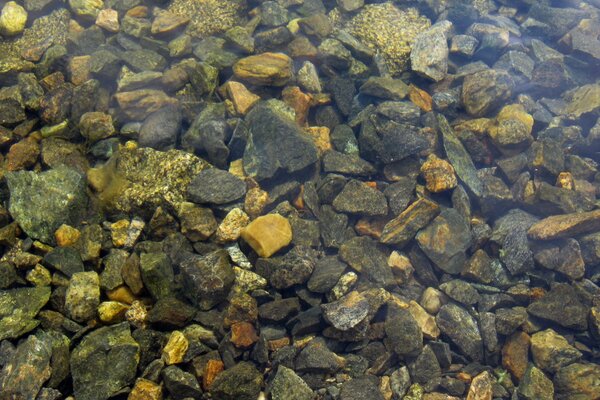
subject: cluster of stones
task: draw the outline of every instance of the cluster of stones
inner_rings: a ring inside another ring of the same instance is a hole
[[[6,1],[0,13],[0,142],[2,169],[0,223],[0,399],[140,400],[181,399],[247,400],[466,399],[600,399],[600,365],[597,361],[600,337],[600,173],[600,84],[596,83],[600,54],[599,2],[569,2],[562,8],[530,1],[418,1],[406,8],[399,2],[288,0],[249,2],[234,0],[175,0],[165,3],[135,0]]]

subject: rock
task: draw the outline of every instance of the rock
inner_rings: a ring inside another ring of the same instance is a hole
[[[108,114],[100,112],[87,112],[81,116],[79,123],[80,131],[83,137],[92,142],[96,142],[111,136],[116,132],[113,124],[112,117]]]
[[[462,308],[454,304],[450,303],[442,306],[439,311],[436,317],[436,322],[442,333],[448,337],[460,350],[464,354],[472,360],[477,361],[483,359],[483,342],[476,322],[474,318]]]
[[[297,314],[301,311],[300,303],[298,298],[293,297],[291,298],[276,300],[259,306],[258,311],[260,319],[271,322],[285,322]]]
[[[311,139],[304,134],[294,122],[263,103],[259,103],[249,112],[245,120],[248,125],[250,135],[244,152],[243,163],[245,172],[250,176],[258,180],[270,178],[281,169],[291,173],[304,169],[317,161],[317,150]]]
[[[357,180],[351,180],[345,185],[343,190],[336,197],[333,202],[333,206],[336,211],[370,216],[387,215],[387,201],[383,193],[369,186],[365,183]]]
[[[551,380],[540,370],[530,363],[519,385],[518,390],[519,395],[528,400],[547,398],[554,398],[554,386]]]
[[[240,26],[235,26],[230,29],[226,31],[224,35],[231,45],[236,48],[245,53],[253,53],[255,45],[254,39],[247,28]]]
[[[344,382],[341,386],[339,396],[340,400],[356,400],[368,398],[375,400],[384,400],[384,396],[381,392],[379,384],[379,379],[375,376],[367,375],[365,376],[356,377]]]
[[[451,40],[450,53],[454,53],[468,57],[472,57],[479,43],[479,41],[475,37],[468,35],[454,35]]]
[[[20,34],[25,28],[28,16],[27,11],[20,5],[13,1],[5,3],[0,14],[0,33],[5,36],[14,36]]]
[[[131,336],[128,323],[122,323],[112,326],[102,327],[87,334],[71,353],[70,362],[74,393],[77,398],[83,400],[101,399],[105,400],[111,397],[123,388],[133,383],[136,373],[141,348]]]
[[[467,400],[488,400],[492,399],[493,395],[493,380],[488,371],[484,371],[472,379],[467,396]]]
[[[182,16],[163,10],[158,12],[154,19],[152,23],[151,30],[152,35],[158,35],[170,33],[175,31],[179,28],[186,25],[189,22],[190,18],[186,16]]]
[[[577,330],[583,330],[587,329],[587,319],[588,309],[579,299],[577,293],[573,287],[567,284],[556,284],[553,288],[540,299],[533,302],[527,308],[528,313],[536,317],[548,320],[564,327]]]
[[[506,215],[498,219],[494,225],[494,231],[492,236],[492,240],[501,245],[503,250],[500,254],[500,259],[511,273],[515,275],[533,268],[533,255],[527,240],[527,231],[537,220],[537,218],[519,209],[514,209],[509,211]]]
[[[419,231],[416,236],[419,246],[423,251],[439,268],[448,273],[457,273],[461,271],[466,260],[466,256],[465,251],[470,247],[472,240],[472,236],[470,228],[462,216],[454,209],[445,209],[425,228]]]
[[[327,38],[321,42],[318,48],[320,58],[324,64],[340,70],[344,70],[350,67],[352,60],[352,56],[349,50],[345,48],[339,40],[331,38]],[[339,108],[343,111],[343,107]],[[335,98],[335,91],[334,96]]]
[[[186,372],[179,368],[173,365],[171,365],[163,370],[161,374],[167,391],[175,398],[181,399],[186,398],[192,398],[197,399],[202,397],[202,390],[197,380],[193,374]]]
[[[117,301],[106,301],[99,304],[98,309],[98,318],[104,323],[109,325],[121,322],[125,319],[125,313],[128,311],[129,307],[128,305]]]
[[[370,176],[376,172],[376,171],[373,165],[362,159],[358,155],[352,154],[345,154],[332,150],[325,153],[323,157],[323,171],[327,173],[338,173],[357,176]]]
[[[413,381],[417,383],[426,384],[429,382],[437,382],[441,377],[441,368],[437,359],[436,355],[429,345],[426,345],[423,350],[409,366],[409,370]]]
[[[53,249],[45,255],[43,263],[65,274],[67,277],[71,277],[75,273],[80,272],[84,272],[84,266],[79,253],[74,247],[58,247]]]
[[[141,147],[151,147],[158,150],[167,150],[174,148],[181,128],[182,116],[180,108],[172,106],[167,106],[149,115],[144,121],[140,129],[138,142]]]
[[[435,203],[425,198],[421,198],[413,203],[395,218],[387,223],[384,228],[379,241],[386,244],[395,244],[401,247],[405,246],[417,233],[420,230],[429,224],[439,214],[440,210],[439,206]]]
[[[252,363],[242,361],[219,374],[210,386],[210,393],[214,399],[229,400],[255,400],[258,396],[263,383],[263,378],[261,374]]]
[[[169,96],[162,91],[154,89],[138,89],[140,90],[125,91],[116,93],[114,96],[119,106],[120,111],[124,113],[126,117],[132,120],[142,120],[151,114],[167,106],[177,106],[177,100]]]
[[[296,358],[295,363],[295,370],[299,372],[328,373],[334,373],[340,370],[344,364],[344,359],[331,351],[327,346],[323,338],[318,337],[311,340],[300,352]]]
[[[356,291],[352,291],[338,300],[333,302],[321,305],[321,306],[325,320],[335,328],[342,331],[346,331],[356,326],[364,320],[367,315],[369,308],[369,304],[367,300],[363,295]]]
[[[272,400],[312,400],[314,396],[313,392],[303,379],[298,376],[293,370],[280,364],[272,381],[269,386],[269,391]]]
[[[209,309],[226,298],[235,280],[235,275],[229,261],[229,256],[225,250],[216,250],[203,256],[195,255],[191,255],[184,260],[180,265],[181,273],[184,278],[183,284],[186,296],[195,304],[204,309]]]
[[[37,161],[40,154],[40,147],[38,142],[31,138],[27,138],[12,145],[10,148],[6,158],[6,169],[9,171],[16,171],[26,169],[33,166]]]
[[[100,283],[98,274],[93,271],[88,272],[78,272],[73,274],[71,278],[66,292],[65,303],[65,307],[72,319],[78,322],[86,322],[91,319],[95,318],[97,308],[100,302]]]
[[[269,257],[290,243],[292,239],[292,231],[288,220],[284,217],[278,214],[269,214],[257,218],[245,227],[241,232],[241,236],[257,253],[260,257]]]
[[[297,71],[297,79],[299,84],[301,88],[308,92],[316,93],[320,93],[322,89],[317,70],[313,63],[309,61],[304,61],[301,68]]]
[[[188,198],[195,203],[202,203],[223,204],[232,202],[244,196],[246,192],[246,186],[243,180],[226,171],[221,170],[217,168],[210,168],[200,172],[190,183],[188,187]]]
[[[197,309],[184,302],[173,297],[162,297],[154,304],[147,317],[147,321],[152,324],[155,324],[161,327],[174,327],[179,328],[183,327],[192,320],[197,311]],[[175,337],[172,340],[179,339],[179,340],[173,344],[179,345],[184,341],[179,338]]]
[[[481,117],[487,114],[501,105],[511,97],[513,87],[513,83],[508,73],[502,70],[488,69],[466,76],[462,87],[461,98],[464,105],[468,113],[475,117]]]
[[[373,50],[381,53],[387,69],[394,75],[398,74],[408,68],[411,46],[418,34],[430,26],[430,21],[415,9],[402,10],[396,7],[393,2],[385,2],[380,4],[369,4],[365,6],[345,24],[346,31]]]
[[[473,305],[477,303],[480,299],[480,295],[474,287],[468,283],[459,279],[454,279],[440,284],[439,289],[443,291],[447,296],[456,301],[463,304],[468,305]]]
[[[565,338],[551,329],[537,332],[531,336],[531,350],[534,362],[537,367],[550,373],[555,373],[565,366],[577,361],[582,357],[582,353],[569,344]]]
[[[161,359],[165,362],[166,365],[170,365],[182,363],[184,360],[185,355],[189,347],[189,343],[188,340],[182,332],[178,331],[173,331],[169,336],[168,342],[167,342],[162,351]]]
[[[347,266],[343,263],[333,256],[330,256],[319,259],[316,264],[313,272],[307,284],[308,289],[317,293],[326,293],[334,287],[345,270]]]
[[[593,364],[575,363],[564,367],[559,370],[554,377],[553,381],[556,395],[562,397],[569,398],[595,398],[600,396],[600,366]]]
[[[241,115],[246,115],[253,105],[254,105],[260,100],[259,96],[251,92],[241,83],[233,81],[229,81],[225,84],[228,96],[231,100],[234,106],[236,111]]]
[[[412,46],[412,50],[410,54],[411,65],[411,69],[421,75],[436,82],[445,78],[448,68],[448,57],[449,51],[447,41],[446,33],[454,27],[450,21],[445,20],[438,22],[433,26],[417,35]]]
[[[0,291],[0,340],[9,339],[17,339],[22,335],[34,329],[40,322],[34,318],[42,307],[49,301],[51,292],[49,287],[43,287],[22,288]]]
[[[54,169],[39,173],[24,171],[6,173],[6,177],[11,196],[9,206],[10,213],[24,231],[33,239],[38,239],[51,244],[55,243],[54,232],[62,223],[77,224],[82,218],[87,206],[87,196],[85,192],[85,181],[83,176],[78,172],[64,166],[60,166]]]
[[[234,64],[233,68],[234,76],[239,79],[243,80],[256,85],[262,85],[283,86],[291,79],[293,72],[291,59],[287,56],[281,53],[273,53],[267,52],[242,58]]]
[[[301,246],[295,246],[288,252],[282,256],[270,258],[261,258],[257,260],[256,265],[257,273],[267,278],[271,286],[280,289],[285,289],[298,284],[303,284],[308,280],[314,269],[316,258],[315,251],[310,248]]]
[[[559,239],[555,242],[544,242],[534,247],[534,258],[536,262],[547,269],[556,271],[565,275],[572,280],[577,280],[582,278],[585,273],[585,262],[582,257],[581,250],[578,242],[574,239],[569,239],[561,240]]]
[[[457,180],[452,165],[446,161],[435,156],[435,154],[430,154],[425,162],[422,164],[420,172],[425,178],[427,190],[433,193],[437,193],[452,189],[457,186]]]
[[[528,365],[529,354],[530,338],[526,333],[519,331],[508,337],[502,349],[502,364],[519,382],[523,377]]]
[[[100,11],[104,6],[103,0],[69,0],[69,5],[73,13],[83,19],[90,21],[94,21]]]
[[[600,107],[600,85],[594,84],[587,84],[579,87],[573,91],[569,92],[568,101],[565,111],[575,118],[579,118],[581,115],[595,111]]]
[[[161,253],[142,253],[140,257],[140,270],[142,279],[145,287],[154,299],[157,300],[172,295],[174,288],[173,282],[174,278],[173,268],[169,259],[165,253],[159,252]]]
[[[598,230],[600,226],[600,210],[593,211],[560,215],[554,215],[546,218],[532,225],[529,229],[527,233],[530,238],[536,240],[551,240],[562,237],[567,237],[594,232]]]
[[[390,343],[390,346],[394,352],[400,356],[416,356],[422,351],[423,345],[423,335],[420,327],[408,309],[402,308],[394,304],[388,304],[388,313],[385,322],[385,332]]]
[[[339,257],[357,271],[369,281],[379,287],[393,287],[395,284],[395,279],[390,268],[387,264],[388,253],[387,249],[370,238],[363,236],[359,236],[346,241],[340,246]]]
[[[533,142],[533,138],[531,134],[533,126],[533,117],[526,112],[522,105],[518,104],[504,106],[496,117],[496,125],[489,127],[488,132],[494,144],[505,154],[512,154],[523,151]]]
[[[118,12],[112,9],[103,9],[98,13],[95,24],[109,32],[114,33],[118,32],[120,28]]]
[[[152,381],[142,378],[138,378],[128,397],[128,400],[162,400],[162,386]]]
[[[250,223],[250,218],[241,208],[233,208],[226,216],[218,227],[216,233],[216,238],[218,242],[222,243],[236,241],[240,236],[242,230]]]

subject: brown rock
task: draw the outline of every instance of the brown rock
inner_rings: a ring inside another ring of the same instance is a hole
[[[317,148],[318,155],[321,156],[325,151],[333,149],[330,140],[330,128],[323,126],[315,126],[313,127],[308,127],[304,128],[304,132],[305,132],[310,136]]]
[[[237,347],[242,349],[246,349],[250,347],[259,340],[254,327],[251,323],[247,322],[237,322],[231,325],[231,342]]]
[[[217,242],[222,243],[236,241],[240,237],[242,229],[250,223],[250,218],[244,211],[239,208],[235,208],[229,212],[218,227],[216,233]]]
[[[493,396],[493,382],[489,372],[485,371],[478,375],[472,380],[467,397],[467,400],[492,400]]]
[[[570,190],[574,190],[574,180],[572,174],[569,172],[562,172],[557,176],[556,185],[556,186],[562,188]]]
[[[600,231],[600,209],[589,211],[590,212],[575,213],[550,216],[534,224],[528,231],[529,238],[536,240],[550,240],[562,237],[570,237],[586,233]]]
[[[137,18],[144,18],[148,17],[149,13],[148,7],[143,5],[139,5],[132,8],[127,11],[125,15],[130,17]]]
[[[233,71],[236,78],[244,80],[252,84],[258,85],[277,86],[283,86],[289,81],[292,76],[292,60],[287,55],[280,53],[275,53],[267,52],[261,54],[249,56],[241,59],[234,64]]]
[[[168,105],[177,105],[178,101],[159,90],[149,89],[141,89],[127,92],[120,92],[115,94],[114,97],[116,99],[119,109],[130,119],[138,121],[142,120],[150,114]]]
[[[377,216],[379,217],[364,217],[359,219],[353,228],[361,235],[365,235],[370,236],[376,239],[380,239],[383,229],[387,222],[387,217]]]
[[[81,232],[77,229],[66,224],[62,224],[55,232],[55,237],[57,245],[61,247],[65,247],[74,245],[77,242],[81,235]]]
[[[425,162],[421,167],[420,171],[426,182],[426,189],[433,193],[437,193],[452,189],[457,186],[457,180],[454,169],[451,164],[444,160],[439,158],[434,154],[430,154]]]
[[[417,87],[410,83],[409,88],[409,99],[423,111],[428,112],[432,111],[432,99],[430,95],[425,91]]]
[[[269,214],[257,218],[242,230],[241,236],[256,252],[261,257],[269,257],[276,252],[290,243],[292,239],[292,232],[290,223],[286,218],[278,214]]]
[[[111,290],[106,290],[106,294],[109,300],[124,303],[130,306],[136,299],[133,293],[130,288],[124,285],[121,285]]]
[[[118,32],[120,28],[118,16],[118,12],[115,10],[108,8],[109,9],[104,9],[99,12],[95,23],[100,27],[108,31],[109,32],[114,33]]]
[[[523,332],[516,332],[508,338],[502,349],[502,366],[509,371],[517,380],[521,380],[527,368],[529,355],[530,336]]]
[[[298,86],[290,86],[283,89],[282,94],[282,100],[289,106],[294,109],[295,113],[295,118],[296,122],[301,126],[306,125],[306,121],[309,109],[312,101],[312,97],[302,92]]]
[[[189,17],[174,14],[168,11],[161,10],[157,14],[151,26],[151,33],[154,35],[158,35],[172,32],[185,25],[189,23],[190,19]]]
[[[421,305],[412,299],[409,303],[409,311],[421,329],[422,333],[425,338],[435,340],[440,336],[440,330],[438,327],[434,317],[427,312]]]
[[[199,207],[193,203],[187,202],[182,202],[178,207],[177,211],[181,226],[181,232],[190,240],[194,242],[208,239],[217,229],[218,225],[213,213],[209,208]]]
[[[244,210],[251,218],[255,218],[259,216],[263,211],[269,199],[268,192],[263,190],[258,187],[249,188],[246,194],[244,205]]]
[[[162,400],[162,387],[161,385],[149,380],[141,378],[138,378],[133,388],[129,394],[128,400]]]
[[[189,346],[188,340],[182,332],[178,331],[173,331],[169,337],[169,339],[162,352],[162,359],[165,363],[167,365],[177,364],[183,362],[184,358]]]
[[[81,116],[79,124],[81,135],[90,141],[95,142],[109,137],[115,133],[113,122],[111,115],[101,112],[87,112]]]
[[[204,371],[202,375],[202,386],[205,391],[210,389],[211,385],[219,374],[224,370],[224,364],[221,360],[211,359],[207,361]]]
[[[35,164],[40,154],[40,147],[38,141],[30,137],[28,137],[11,146],[7,155],[6,161],[6,168],[10,171],[16,171],[28,168]]]
[[[400,247],[405,245],[415,236],[418,231],[429,224],[440,212],[439,206],[435,203],[425,198],[420,198],[412,204],[400,214],[385,226],[379,241],[386,244],[396,244]]]
[[[225,88],[227,95],[232,102],[237,113],[245,115],[254,104],[260,100],[259,96],[249,91],[242,83],[233,81],[229,81],[225,84]]]
[[[410,260],[406,255],[393,251],[390,255],[387,263],[390,267],[395,278],[396,278],[396,282],[400,285],[406,284],[411,278],[413,276],[414,268]]]
[[[82,56],[77,56],[70,58],[68,66],[68,74],[70,77],[70,82],[77,86],[82,84],[91,78],[90,66],[91,56],[89,55],[84,55]]]

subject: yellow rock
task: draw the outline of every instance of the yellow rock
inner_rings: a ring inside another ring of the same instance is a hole
[[[533,126],[534,121],[532,116],[525,111],[523,105],[519,104],[513,104],[504,106],[498,114],[496,119],[499,121],[514,119],[521,121],[528,129],[529,133],[531,133]]]
[[[162,386],[152,381],[140,378],[136,381],[135,385],[129,394],[128,400],[162,400]]]
[[[250,218],[244,211],[239,208],[234,208],[225,217],[217,229],[216,234],[216,238],[218,242],[223,243],[237,240],[240,236],[242,229],[250,223]]]
[[[128,219],[122,219],[110,225],[111,232],[113,245],[116,247],[123,247],[127,240],[128,235],[128,231],[130,223]]]
[[[253,55],[243,58],[236,62],[233,67],[234,76],[255,85],[262,85],[283,86],[289,81],[293,74],[292,67],[292,59],[283,53],[275,53],[267,52],[261,54]]]
[[[440,335],[440,330],[437,325],[434,317],[428,313],[424,308],[412,299],[409,303],[409,311],[421,329],[423,334],[425,338],[432,339],[437,339]]]
[[[259,187],[252,187],[247,191],[244,204],[244,209],[247,214],[252,218],[258,217],[262,212],[268,201],[269,197],[267,192],[263,190]]]
[[[108,324],[112,324],[120,322],[124,320],[125,314],[129,307],[128,305],[117,301],[105,301],[100,304],[98,308],[98,313],[99,319],[103,322]]]
[[[132,304],[136,299],[130,288],[124,285],[121,285],[111,290],[107,290],[106,293],[109,300],[128,304]]]
[[[81,234],[79,230],[66,224],[62,224],[55,232],[55,238],[58,246],[63,247],[71,246],[75,244],[78,240]]]
[[[256,252],[261,257],[269,257],[276,252],[290,243],[292,239],[292,232],[290,223],[286,218],[278,214],[269,214],[257,218],[242,230],[241,236]]]
[[[317,148],[319,155],[322,155],[325,151],[333,149],[330,140],[330,128],[323,126],[314,126],[305,128],[304,131],[310,136]]]
[[[162,360],[168,365],[177,364],[182,362],[189,346],[189,342],[185,336],[181,331],[173,331],[171,334],[167,343],[163,349],[162,354]]]

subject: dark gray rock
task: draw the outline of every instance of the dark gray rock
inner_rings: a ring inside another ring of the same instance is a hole
[[[295,364],[296,371],[301,372],[328,373],[334,373],[340,370],[343,366],[343,359],[329,349],[326,344],[323,338],[317,337],[309,342],[296,357]]]
[[[70,278],[75,272],[84,272],[84,266],[79,253],[74,247],[56,247],[44,256],[43,263],[61,272]]]
[[[387,205],[387,201],[384,194],[378,190],[366,185],[365,183],[357,180],[351,180],[346,184],[344,188],[333,201],[333,206],[336,211],[369,216],[386,215],[388,210]]]
[[[460,303],[467,305],[472,305],[476,304],[479,300],[480,296],[476,289],[472,285],[465,281],[457,279],[453,279],[440,285],[439,288],[441,290],[447,295],[454,300]]]
[[[266,1],[260,4],[260,8],[261,24],[271,27],[279,26],[284,24],[288,22],[289,18],[288,11],[278,3],[274,1]]]
[[[400,177],[399,180],[391,184],[384,189],[384,194],[388,200],[389,207],[393,215],[397,215],[404,211],[410,203],[414,197],[414,193],[417,182],[415,178],[409,177]]]
[[[376,376],[366,375],[346,381],[341,385],[339,397],[340,400],[358,400],[362,399],[383,400],[385,399],[379,388],[379,380]]]
[[[385,332],[390,343],[391,349],[400,356],[417,356],[422,351],[423,345],[423,336],[422,331],[417,322],[408,309],[404,309],[394,304],[389,304],[388,307],[387,317],[385,321]]]
[[[161,375],[168,393],[176,399],[183,399],[187,398],[200,399],[202,398],[202,391],[197,380],[193,374],[186,372],[174,365],[170,365],[162,371]]]
[[[465,356],[474,361],[481,361],[483,358],[483,343],[476,320],[464,309],[454,304],[450,303],[442,306],[436,317],[436,322],[442,333],[452,341]]]
[[[60,166],[54,169],[39,173],[30,171],[8,172],[5,175],[10,193],[9,211],[22,229],[33,239],[37,239],[50,244],[55,244],[54,232],[62,224],[77,226],[83,218],[87,208],[86,181],[85,177],[77,171],[64,166]]]
[[[195,203],[202,203],[223,204],[232,202],[243,197],[246,191],[246,186],[243,180],[226,171],[215,168],[210,168],[202,171],[191,181],[188,187],[188,198]]]
[[[351,239],[343,243],[340,248],[339,257],[369,281],[378,287],[395,287],[395,279],[391,271],[391,268],[387,265],[388,251],[384,246],[379,244],[371,238],[364,236],[360,236]]]
[[[209,391],[213,399],[218,400],[256,400],[260,392],[263,382],[263,376],[252,363],[243,361],[230,368],[220,373],[213,382]]]
[[[174,288],[174,274],[171,262],[165,253],[142,253],[140,259],[140,270],[142,279],[147,290],[155,300],[172,295]]]
[[[323,157],[323,171],[327,173],[338,173],[348,175],[367,177],[376,173],[376,169],[370,163],[362,159],[357,154],[346,154],[332,150],[327,152]]]
[[[398,123],[394,121],[389,121],[376,127],[371,120],[367,120],[362,123],[358,139],[361,157],[369,161],[378,163],[382,162],[386,164],[402,160],[412,155],[417,154],[429,146],[427,139],[419,131],[415,126],[403,123]]]
[[[277,300],[260,305],[258,311],[260,319],[269,322],[279,322],[286,321],[297,314],[301,311],[301,307],[299,299],[296,296],[295,297]]]
[[[296,246],[283,256],[258,259],[255,266],[256,272],[267,279],[271,285],[277,289],[285,289],[295,285],[305,283],[310,277],[314,269],[316,258],[316,252],[309,248],[300,246]]]
[[[293,370],[282,365],[280,365],[269,387],[268,393],[269,392],[272,400],[312,400],[314,397],[314,393],[304,380],[297,375]]]
[[[185,294],[191,301],[202,309],[209,309],[226,298],[235,280],[235,275],[226,250],[221,249],[209,253],[203,256],[192,254],[183,261],[180,266]]]
[[[340,70],[344,70],[350,67],[352,60],[352,56],[350,52],[338,39],[328,38],[321,42],[318,47],[319,53],[319,57],[322,61],[325,64]],[[342,108],[339,109],[346,115],[347,115]],[[336,97],[334,93],[334,98]]]
[[[140,347],[130,334],[129,323],[124,323],[100,328],[86,335],[71,353],[70,362],[74,393],[78,400],[104,400],[111,397],[123,388],[133,383],[136,374],[139,357]]]
[[[438,22],[433,26],[417,35],[411,47],[410,59],[411,61],[411,69],[420,75],[437,82],[445,78],[448,68],[448,57],[449,51],[447,41],[446,32],[452,29],[452,22],[445,20]]]
[[[588,323],[587,318],[588,312],[588,308],[581,302],[575,289],[568,284],[556,284],[544,297],[531,303],[527,308],[527,312],[532,315],[539,318],[550,321],[563,327],[578,330],[583,330],[587,329]]]
[[[409,87],[401,80],[388,77],[380,77],[372,76],[360,87],[360,93],[363,94],[387,100],[401,100],[407,96],[409,92]]]
[[[495,224],[491,240],[497,243],[501,246],[500,259],[504,264],[511,274],[515,275],[525,271],[530,270],[533,266],[533,254],[529,247],[527,236],[527,231],[537,220],[537,218],[519,209],[513,209],[497,220]]]
[[[425,345],[423,350],[409,367],[410,374],[414,382],[422,384],[437,380],[441,377],[442,371],[439,363],[435,354],[429,345]]]
[[[335,328],[342,331],[346,331],[356,326],[366,318],[369,310],[369,303],[366,297],[356,291],[352,291],[339,299],[333,302],[321,305],[321,306],[325,320]]]
[[[485,115],[502,105],[510,98],[515,83],[506,71],[501,70],[488,69],[466,76],[462,88],[461,99],[468,113],[475,117],[480,117]]]
[[[250,134],[243,158],[244,169],[250,176],[260,180],[272,177],[279,170],[284,170],[289,173],[295,172],[314,164],[318,159],[315,145],[308,136],[301,132],[295,122],[278,113],[264,104],[258,104],[248,114],[245,120],[248,125]]]
[[[328,256],[317,260],[314,270],[307,284],[308,289],[317,293],[326,293],[333,288],[346,269],[347,265],[338,260],[337,256]]]
[[[352,230],[348,226],[348,216],[343,213],[337,213],[332,206],[327,205],[323,205],[319,214],[319,223],[322,240],[325,247],[332,247],[336,248],[349,238],[349,235],[353,236]]]
[[[176,144],[178,135],[181,128],[182,119],[182,115],[179,107],[173,106],[168,106],[157,111],[148,116],[144,121],[140,129],[138,142],[141,147],[151,147],[158,150],[167,150],[173,148]]]

